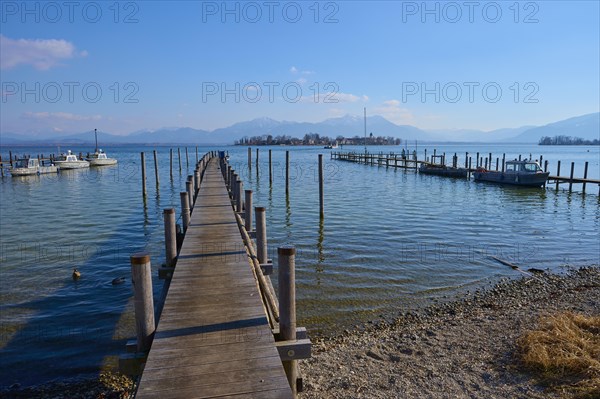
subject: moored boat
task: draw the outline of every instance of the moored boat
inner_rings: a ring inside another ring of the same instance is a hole
[[[35,158],[22,158],[17,161],[14,167],[10,169],[11,176],[23,176],[44,174],[51,173],[58,173],[58,167],[54,165],[45,166],[40,164],[39,160]]]
[[[461,168],[449,167],[445,165],[442,165],[430,163],[422,163],[419,167],[419,173],[442,176],[446,177],[467,178],[468,172],[467,168]]]
[[[536,161],[528,160],[515,160],[505,162],[507,163],[504,171],[489,171],[483,168],[478,168],[473,174],[475,181],[479,181],[490,182],[500,184],[506,184],[533,187],[541,187],[547,180],[550,172],[544,172]]]
[[[98,149],[97,130],[98,129],[94,129],[95,137],[95,152],[91,156],[88,152],[86,159],[90,164],[90,166],[106,166],[118,164],[116,159],[107,157],[106,153],[101,150],[103,149]]]
[[[116,159],[107,157],[106,153],[104,152],[100,149],[99,151],[89,155],[86,159],[92,167],[97,166],[105,166],[118,164]]]
[[[86,168],[90,166],[89,162],[85,160],[81,160],[74,154],[69,150],[66,155],[62,155],[57,159],[55,160],[55,164],[61,169],[75,169]]]

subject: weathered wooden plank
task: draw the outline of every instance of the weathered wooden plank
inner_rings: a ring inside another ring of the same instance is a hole
[[[292,396],[265,312],[254,273],[242,241],[229,196],[216,161],[211,161],[208,165],[171,281],[170,286],[137,394],[138,398],[181,398],[236,397],[288,398]]]

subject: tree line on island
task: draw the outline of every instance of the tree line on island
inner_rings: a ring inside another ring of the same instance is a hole
[[[279,135],[275,136],[269,135],[254,136],[250,137],[245,136],[240,139],[235,141],[235,145],[250,145],[254,146],[269,145],[320,145],[327,146],[336,144],[341,145],[401,145],[402,139],[392,137],[375,136],[371,133],[368,137],[359,137],[358,135],[348,138],[340,135],[333,139],[327,136],[322,136],[317,133],[308,133],[302,138],[298,138],[285,135]]]
[[[544,136],[539,140],[539,145],[600,145],[600,139],[588,140],[581,138],[562,135],[552,137]]]

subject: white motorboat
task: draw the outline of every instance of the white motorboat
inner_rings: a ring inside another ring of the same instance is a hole
[[[81,160],[74,154],[69,150],[66,155],[61,155],[55,162],[56,166],[60,169],[75,169],[86,168],[90,166],[89,162],[85,160]]]
[[[40,164],[38,158],[22,158],[17,161],[14,167],[10,169],[11,176],[23,176],[44,174],[51,173],[58,173],[58,167],[54,165],[44,166]]]
[[[86,159],[90,164],[90,166],[104,166],[115,165],[117,162],[117,160],[113,158],[108,158],[105,152],[102,151],[102,149],[98,149],[97,130],[98,129],[94,129],[95,137],[95,150],[94,154],[88,156]]]
[[[117,159],[107,157],[106,153],[104,152],[100,149],[99,151],[86,157],[86,159],[92,167],[95,166],[106,166],[113,165],[117,164]]]

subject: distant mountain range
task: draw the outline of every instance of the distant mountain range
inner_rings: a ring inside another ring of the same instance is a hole
[[[156,130],[144,130],[133,132],[127,135],[115,135],[104,132],[98,132],[98,140],[104,146],[110,144],[232,144],[234,141],[246,136],[270,135],[275,136],[282,135],[301,137],[308,133],[316,133],[334,138],[338,136],[351,137],[364,135],[364,119],[359,116],[346,115],[342,117],[328,119],[318,123],[279,121],[264,117],[209,131],[185,127],[163,128]],[[600,138],[600,113],[593,113],[539,126],[526,126],[515,128],[507,128],[486,132],[478,130],[424,130],[408,125],[397,125],[378,115],[367,117],[367,133],[377,136],[389,136],[406,140],[433,141],[494,142],[522,142],[537,143],[541,137],[563,135],[591,140]],[[94,144],[94,136],[90,131],[66,136],[29,136],[18,134],[0,133],[0,145],[51,144]]]

